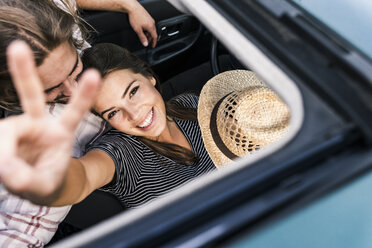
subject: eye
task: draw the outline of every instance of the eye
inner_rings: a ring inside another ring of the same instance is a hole
[[[111,112],[108,114],[108,120],[109,120],[115,116],[118,111],[119,110],[115,110]]]
[[[52,88],[54,89],[49,89],[44,91],[45,94],[50,94],[56,90],[56,88]]]
[[[78,82],[80,79],[83,73],[83,71],[82,71],[77,75],[75,80]]]
[[[44,91],[45,94],[50,94],[51,93],[63,85],[63,83],[59,83],[59,84],[55,86],[45,90]]]
[[[137,90],[138,90],[139,86],[137,86],[133,88],[130,92],[130,97],[131,97],[136,94]]]

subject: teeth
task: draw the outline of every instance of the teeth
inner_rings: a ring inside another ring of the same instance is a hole
[[[141,125],[139,125],[137,126],[143,128],[149,126],[151,123],[153,115],[153,111],[152,110],[145,120]]]

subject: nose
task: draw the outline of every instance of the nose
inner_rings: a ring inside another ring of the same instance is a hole
[[[139,117],[139,108],[137,104],[133,103],[131,103],[125,102],[124,104],[123,102],[122,108],[127,115],[127,119],[130,121],[137,120]]]

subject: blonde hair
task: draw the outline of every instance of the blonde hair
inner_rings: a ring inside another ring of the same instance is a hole
[[[58,5],[52,0],[0,0],[0,94],[0,108],[17,112],[21,111],[19,100],[11,79],[7,65],[6,53],[6,49],[11,42],[15,40],[23,40],[29,45],[33,52],[37,66],[41,65],[46,56],[54,49],[64,42],[68,42],[73,47],[78,49],[82,47],[84,43],[84,39],[80,39],[74,36],[74,25],[80,25],[80,19],[76,11],[76,7],[71,1],[61,0],[61,4],[65,7]],[[84,29],[82,29],[82,35],[84,36]]]

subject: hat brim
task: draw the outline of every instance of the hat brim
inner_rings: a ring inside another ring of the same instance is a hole
[[[215,165],[219,167],[232,161],[218,150],[220,149],[216,146],[210,130],[210,124],[211,114],[215,105],[220,99],[233,91],[238,91],[250,87],[267,87],[265,83],[257,77],[254,72],[246,70],[234,70],[221,73],[210,79],[203,87],[200,95],[197,114],[198,116],[198,120],[201,130],[202,136],[206,149]]]

